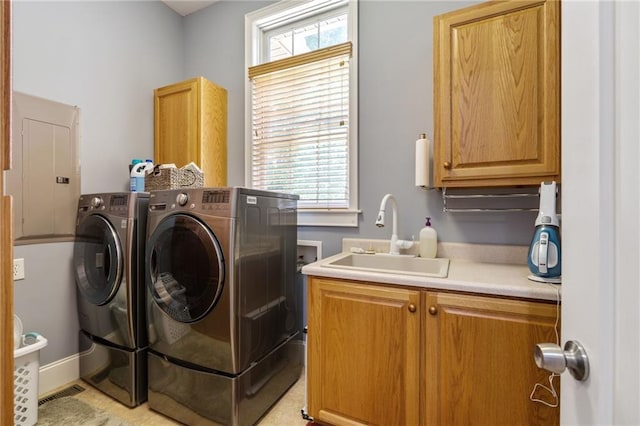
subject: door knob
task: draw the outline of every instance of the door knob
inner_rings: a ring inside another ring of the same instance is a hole
[[[589,373],[589,366],[588,357],[583,347],[579,342],[570,340],[566,342],[563,350],[559,345],[552,343],[541,343],[536,345],[534,351],[534,358],[537,366],[557,374],[560,374],[568,368],[570,373],[576,380],[583,381],[587,380]]]

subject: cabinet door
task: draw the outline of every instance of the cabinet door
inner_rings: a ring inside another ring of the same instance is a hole
[[[418,425],[419,407],[420,295],[418,291],[310,277],[309,292],[308,350],[307,378],[309,413],[316,420],[335,425]]]
[[[426,425],[550,425],[559,424],[559,407],[553,408],[530,400],[530,395],[536,383],[549,385],[549,373],[536,367],[533,356],[535,344],[542,342],[556,342],[556,320],[560,308],[554,304],[528,302],[476,296],[428,292],[426,300],[426,328],[425,405]],[[536,396],[549,402],[555,402],[549,393],[536,391]],[[559,395],[559,377],[555,377],[553,383]]]
[[[200,134],[199,130],[200,116],[199,84],[197,78],[163,87],[155,90],[155,99],[154,103],[155,115],[154,164],[175,163],[176,167],[181,167],[192,161],[202,168],[201,161]]]
[[[440,187],[536,185],[545,180],[560,180],[560,49],[559,0],[523,1],[488,2],[434,17],[434,165],[435,185]]]

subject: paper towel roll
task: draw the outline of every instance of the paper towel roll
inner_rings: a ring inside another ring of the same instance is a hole
[[[426,138],[426,134],[421,134],[419,139],[416,140],[415,159],[415,185],[422,187],[431,187],[430,174],[431,142]]]

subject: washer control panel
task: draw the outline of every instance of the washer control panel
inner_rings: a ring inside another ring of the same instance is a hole
[[[113,193],[91,194],[81,195],[78,204],[78,213],[84,213],[101,212],[122,215],[128,215],[129,207],[134,204],[133,197],[142,196],[139,194],[134,194],[126,192],[120,193]]]

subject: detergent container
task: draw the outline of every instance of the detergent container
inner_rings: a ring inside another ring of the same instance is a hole
[[[130,192],[145,192],[145,178],[147,170],[152,171],[154,166],[153,165],[152,160],[146,160],[145,162],[141,162],[134,164],[131,170],[130,175]]]
[[[556,198],[557,190],[556,181],[550,183],[542,182],[539,192],[540,194],[540,206],[539,213],[535,221],[535,229],[528,253],[528,266],[532,274],[529,279],[536,281],[556,283],[560,283],[561,269],[561,252],[559,222],[559,218],[556,212]]]

